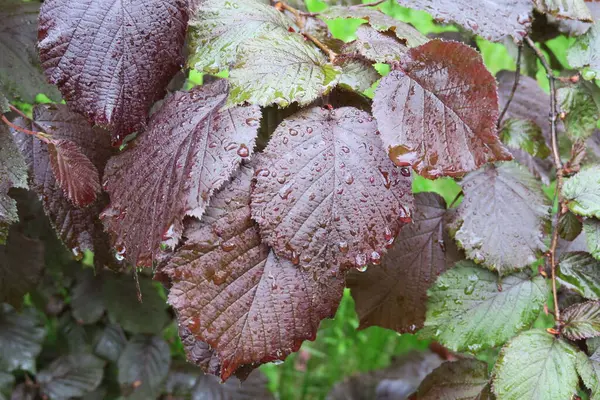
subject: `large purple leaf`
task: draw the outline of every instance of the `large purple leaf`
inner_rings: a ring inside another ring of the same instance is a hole
[[[487,162],[512,159],[511,155],[501,144],[496,132],[496,123],[498,116],[498,101],[495,79],[484,66],[481,56],[471,47],[455,42],[446,42],[436,39],[423,45],[409,50],[402,58],[398,66],[382,80],[375,94],[373,111],[385,145],[393,161],[402,166],[411,165],[422,176],[432,178],[443,176],[460,176],[479,167]]]
[[[94,203],[84,208],[75,206],[65,194],[54,176],[50,152],[47,145],[34,137],[15,131],[14,136],[31,172],[32,187],[42,199],[44,210],[49,217],[58,235],[73,252],[76,256],[81,255],[84,250],[92,250],[95,254],[95,260],[102,265],[112,262],[108,257],[108,237],[104,232],[98,217],[100,212],[107,204],[106,194],[100,195]],[[78,146],[93,164],[101,175],[107,162],[114,151],[110,143],[110,135],[100,128],[92,128],[85,118],[71,111],[64,105],[38,105],[33,109],[33,123],[19,119],[14,122],[18,125],[47,133],[57,140],[66,140]]]
[[[380,266],[371,267],[365,272],[351,271],[347,278],[347,284],[356,303],[356,310],[360,319],[360,328],[366,328],[373,325],[395,330],[399,332],[414,332],[422,327],[425,320],[427,290],[433,281],[463,256],[449,236],[446,227],[449,217],[443,198],[433,193],[420,193],[415,195],[415,209],[413,213],[413,223],[404,227]]]
[[[541,183],[523,168],[514,162],[506,163],[490,164],[468,175],[460,183],[466,197],[457,210],[453,224],[454,236],[460,246],[465,249],[467,257],[503,275],[511,271],[519,270],[534,262],[548,248],[544,242],[545,226],[550,216],[549,201],[542,190]]]
[[[410,170],[397,167],[390,162],[380,142],[375,122],[369,114],[351,107],[345,107],[331,111],[314,106],[283,121],[275,131],[268,146],[256,165],[257,182],[252,195],[252,216],[261,226],[261,235],[277,254],[303,266],[314,265],[321,262],[344,269],[352,266],[365,267],[369,262],[378,263],[404,222],[409,222],[412,202]]]
[[[304,340],[313,340],[321,319],[334,316],[342,294],[344,279],[336,270],[325,267],[301,268],[278,256],[262,243],[256,225],[251,218],[249,205],[252,169],[244,166],[232,181],[214,196],[202,222],[191,224],[186,232],[187,241],[168,262],[165,271],[173,281],[168,300],[177,312],[179,320],[195,337],[210,344],[221,362],[220,377],[226,379],[244,365],[280,360],[298,349]],[[185,346],[188,351],[196,348]]]
[[[166,100],[161,109],[154,114],[145,133],[139,136],[130,149],[110,160],[105,177],[105,188],[110,193],[111,205],[103,212],[103,221],[107,229],[114,234],[114,242],[119,252],[135,265],[150,266],[158,253],[161,241],[177,242],[182,232],[182,220],[185,214],[201,218],[213,192],[226,182],[242,160],[250,156],[256,137],[261,115],[258,107],[237,107],[221,110],[227,98],[228,88],[226,81],[220,80],[209,85],[197,87],[188,92],[178,92]]]
[[[44,2],[40,12],[39,27],[39,47],[42,66],[50,82],[56,84],[72,109],[84,115],[93,123],[108,126],[113,130],[113,137],[118,143],[126,135],[144,128],[150,106],[164,95],[164,90],[183,62],[181,50],[184,41],[188,18],[188,6],[186,0],[127,0],[123,1],[101,0],[49,0]]]

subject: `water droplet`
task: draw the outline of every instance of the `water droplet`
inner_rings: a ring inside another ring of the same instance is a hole
[[[282,360],[276,360],[272,361],[272,364],[275,365],[279,365],[283,364],[284,361]]]
[[[171,224],[168,229],[164,232],[162,236],[162,240],[165,241],[172,239],[175,235],[174,228],[175,230],[174,224]]]
[[[389,150],[389,157],[397,166],[402,167],[406,167],[412,165],[418,158],[418,154],[414,151],[404,146],[400,145],[394,147]]]
[[[118,246],[117,245],[115,256],[116,260],[119,261],[119,262],[124,260],[125,259],[126,251],[126,247],[122,245]]]
[[[228,241],[221,243],[221,249],[226,252],[229,252],[235,249],[236,248],[236,244],[232,242],[226,242]]]
[[[289,130],[289,134],[292,136],[296,136],[298,133],[298,131],[294,129],[290,128]]]
[[[292,251],[291,260],[291,261],[294,265],[298,265],[300,261],[299,255],[296,251]]]
[[[406,177],[410,177],[411,173],[410,174],[410,169],[407,167],[402,167],[400,170],[402,176]]]
[[[250,152],[248,148],[245,144],[241,144],[238,149],[237,152],[238,156],[245,158],[249,156]]]
[[[339,243],[338,246],[341,253],[347,253],[348,251],[348,243],[345,241],[343,241]]]
[[[371,262],[375,265],[379,265],[381,262],[381,256],[379,252],[375,251],[374,250],[371,254],[370,259],[371,257]]]
[[[349,185],[353,183],[354,181],[354,177],[351,175],[349,174],[345,176],[344,181],[347,183],[345,184],[349,184]]]
[[[246,124],[250,126],[257,126],[259,124],[259,120],[256,118],[247,118],[246,120]]]
[[[474,285],[467,285],[469,286],[465,287],[464,292],[465,295],[469,295],[473,294],[475,287]]]
[[[346,146],[342,146],[341,149],[345,154],[346,152],[346,154],[350,152],[350,149]]]
[[[359,270],[364,266],[366,271],[367,262],[367,258],[366,255],[360,253],[355,256],[355,262]],[[360,271],[363,272],[365,271]]]
[[[81,261],[83,258],[83,254],[80,249],[79,247],[75,247],[71,249],[72,252],[75,260],[77,261]]]

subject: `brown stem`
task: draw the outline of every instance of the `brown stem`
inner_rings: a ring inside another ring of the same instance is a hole
[[[29,117],[28,117],[20,110],[11,104],[9,104],[9,108],[14,112],[15,112],[25,119],[29,120]]]
[[[3,115],[2,114],[1,119],[6,125],[7,125],[15,130],[19,131],[26,134],[34,136],[45,143],[50,144],[51,140],[51,136],[45,133],[36,131],[29,130],[25,128],[16,125],[11,122]]]
[[[369,3],[359,4],[351,7],[359,8],[366,7],[374,7],[383,3],[387,1],[388,0],[379,0]]]
[[[315,37],[312,35],[308,33],[302,33],[306,38],[310,40],[329,57],[330,62],[332,62],[332,63],[336,60],[337,54],[326,45],[320,41]]]
[[[556,330],[560,332],[561,325],[556,284],[556,252],[559,234],[558,226],[560,218],[564,213],[563,201],[561,193],[563,182],[563,165],[560,156],[556,124],[557,119],[556,98],[556,89],[554,73],[543,53],[536,47],[534,42],[529,37],[525,37],[526,44],[535,52],[537,57],[546,71],[550,86],[550,113],[551,133],[552,151],[556,172],[557,183],[556,186],[555,198],[558,202],[558,211],[553,225],[551,246],[548,255],[551,269],[552,287],[554,302],[556,325]]]
[[[515,78],[514,83],[509,96],[505,105],[502,111],[499,116],[497,126],[498,130],[499,129],[502,121],[507,111],[517,89],[519,81],[520,75],[521,64],[522,50],[522,44],[518,45],[518,50],[516,64]]]

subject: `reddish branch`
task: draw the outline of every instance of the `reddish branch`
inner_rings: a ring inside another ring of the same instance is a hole
[[[35,131],[30,130],[16,125],[7,119],[3,114],[0,119],[8,126],[17,131],[30,135],[34,136],[45,143],[49,144],[51,141],[51,136],[43,132]],[[12,105],[9,105],[10,109],[18,114],[27,120],[30,120],[26,115],[17,108]]]
[[[512,102],[513,98],[518,86],[520,75],[521,64],[522,50],[522,43],[518,47],[518,51],[516,63],[515,80],[509,96],[505,105],[502,111],[499,116],[497,126],[499,129],[503,119],[508,109],[511,102]]]
[[[558,243],[559,233],[558,227],[560,218],[566,211],[565,204],[561,194],[563,183],[563,178],[564,172],[559,150],[556,124],[558,117],[556,102],[556,92],[555,77],[552,69],[543,53],[536,47],[534,42],[529,37],[525,37],[526,43],[535,53],[545,70],[550,83],[550,112],[551,134],[551,145],[552,153],[556,170],[556,185],[555,198],[558,203],[558,211],[552,229],[552,239],[550,248],[548,255],[551,271],[552,287],[554,302],[556,325],[556,331],[560,334],[561,323],[556,284],[556,270],[557,266],[556,251]]]

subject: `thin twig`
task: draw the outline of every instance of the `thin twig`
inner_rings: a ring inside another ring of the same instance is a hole
[[[45,143],[50,144],[51,142],[51,136],[45,133],[36,131],[29,130],[27,129],[14,124],[7,119],[3,114],[0,119],[7,125],[15,130],[19,131],[23,133],[37,137],[37,138]]]
[[[502,111],[499,116],[498,120],[497,127],[500,128],[501,123],[508,109],[511,102],[512,102],[513,98],[518,86],[520,75],[521,66],[522,48],[522,43],[518,47],[515,76],[514,83],[509,96],[505,105]]]
[[[22,117],[28,120],[29,120],[29,117],[27,116],[20,110],[11,104],[9,104],[9,108],[13,111],[20,115]]]
[[[369,3],[359,4],[351,7],[359,8],[368,7],[374,7],[379,5],[387,1],[388,0],[379,0]]]
[[[320,41],[315,37],[312,35],[308,33],[302,33],[306,38],[310,40],[329,57],[330,62],[332,62],[332,63],[336,60],[337,54],[326,45]]]
[[[556,171],[557,182],[556,187],[555,198],[558,202],[558,211],[553,225],[551,246],[548,253],[551,270],[552,286],[553,293],[556,323],[556,330],[560,332],[561,325],[560,314],[556,284],[556,270],[557,266],[556,259],[556,251],[558,243],[559,231],[558,226],[560,218],[564,213],[565,209],[561,193],[563,182],[563,165],[560,156],[556,124],[557,119],[556,94],[555,76],[552,69],[543,53],[536,47],[534,42],[529,37],[525,37],[525,40],[528,45],[535,53],[537,57],[546,71],[550,86],[550,113],[552,152]]]

